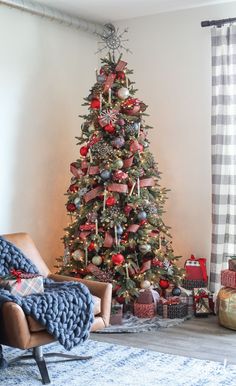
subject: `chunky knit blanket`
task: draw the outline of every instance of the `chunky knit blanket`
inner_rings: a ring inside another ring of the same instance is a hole
[[[25,314],[31,316],[42,325],[43,325],[50,334],[54,336],[65,349],[69,350],[87,339],[89,334],[89,330],[93,320],[93,303],[91,295],[87,287],[81,283],[77,282],[55,282],[49,279],[44,279],[44,294],[34,294],[23,297],[12,295],[7,289],[0,289],[0,308],[4,302],[12,301],[21,306]],[[17,247],[0,236],[0,277],[8,275],[12,268],[30,273],[39,273],[35,265],[28,259],[24,255]],[[2,355],[2,348],[0,345],[0,367],[6,365]]]

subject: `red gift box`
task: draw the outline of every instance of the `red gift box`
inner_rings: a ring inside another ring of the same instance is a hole
[[[226,287],[236,288],[236,272],[231,270],[226,269],[221,271],[221,285],[225,286]]]
[[[150,290],[149,289],[144,291],[140,291],[140,293],[139,297],[134,303],[134,315],[140,318],[153,318],[156,314],[156,301],[159,296],[156,291]]]
[[[192,254],[190,259],[186,260],[185,264],[186,274],[186,279],[189,280],[202,280],[205,282],[207,282],[208,278],[207,277],[206,262],[206,258],[195,258]]]

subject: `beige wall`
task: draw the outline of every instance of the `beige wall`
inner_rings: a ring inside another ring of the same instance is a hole
[[[97,45],[95,37],[22,12],[1,6],[0,19],[1,52],[0,57],[0,184],[0,201],[1,205],[0,224],[0,234],[9,232],[26,231],[32,235],[40,250],[51,266],[56,256],[62,253],[62,244],[60,238],[64,235],[63,228],[67,223],[65,206],[66,199],[64,195],[70,181],[69,165],[77,156],[77,152],[75,136],[80,132],[80,120],[77,116],[84,112],[81,107],[82,100],[95,80],[96,54]]]
[[[210,258],[211,236],[211,151],[210,142],[211,130],[210,126],[211,104],[211,62],[210,29],[199,27],[202,20],[236,17],[236,3],[198,8],[190,10],[167,13],[154,16],[139,18],[120,23],[120,26],[129,26],[129,46],[134,55],[125,55],[130,67],[134,69],[134,74],[133,78],[139,91],[136,95],[149,105],[147,122],[156,128],[150,132],[151,148],[162,172],[162,185],[171,189],[166,207],[165,224],[172,226],[173,243],[176,254],[181,255],[186,258],[192,253]]]

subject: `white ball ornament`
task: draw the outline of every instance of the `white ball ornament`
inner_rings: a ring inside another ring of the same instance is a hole
[[[84,257],[84,251],[82,250],[77,250],[73,252],[72,256],[75,261],[82,260]]]
[[[150,288],[151,284],[150,281],[146,280],[145,280],[140,283],[140,287],[143,289],[147,289]]]
[[[129,90],[127,88],[123,87],[122,87],[118,90],[117,94],[120,99],[124,100],[128,98],[129,96]]]

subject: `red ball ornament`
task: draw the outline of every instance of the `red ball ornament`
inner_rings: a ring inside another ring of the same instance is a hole
[[[124,208],[124,211],[126,215],[130,215],[129,214],[132,210],[133,209],[130,205],[126,205]]]
[[[122,104],[122,109],[125,114],[130,115],[132,116],[137,114],[140,110],[140,101],[138,99],[134,98],[127,98]]]
[[[115,129],[112,125],[111,123],[109,124],[107,124],[104,128],[105,131],[111,134],[114,133]]]
[[[82,156],[86,156],[88,152],[88,147],[86,146],[82,146],[80,149],[80,153]]]
[[[112,196],[110,197],[108,197],[106,201],[106,205],[108,206],[112,206],[115,205],[116,201],[116,199]]]
[[[95,250],[95,243],[93,242],[91,242],[88,247],[88,251],[92,251]]]
[[[141,220],[140,223],[141,226],[145,225],[147,222],[147,220]]]
[[[68,203],[66,206],[68,212],[74,212],[76,209],[76,205],[73,203]]]
[[[78,186],[76,184],[72,184],[71,186],[70,184],[69,191],[73,193],[74,193],[78,191]]]
[[[121,254],[120,253],[112,255],[112,263],[115,265],[121,265],[124,261],[124,256]]]
[[[125,73],[122,71],[118,71],[116,74],[116,78],[122,80],[126,79],[125,78]]]
[[[163,279],[162,278],[159,282],[160,287],[163,289],[167,289],[169,286],[170,285],[168,280]]]
[[[96,98],[93,98],[90,104],[90,107],[93,109],[99,109],[100,107],[100,100]]]
[[[120,304],[124,304],[125,302],[125,298],[122,296],[118,296],[115,298],[118,303]]]

